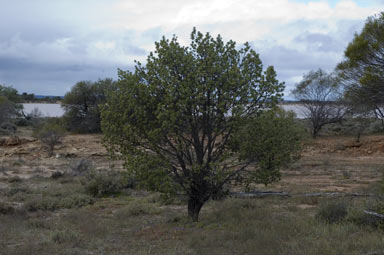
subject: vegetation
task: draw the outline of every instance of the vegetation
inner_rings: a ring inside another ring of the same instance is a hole
[[[320,69],[316,71],[311,71],[303,77],[302,81],[298,83],[292,93],[297,100],[299,100],[305,109],[304,115],[309,120],[312,137],[315,138],[323,126],[333,123],[339,122],[344,118],[346,111],[346,107],[340,100],[342,96],[341,89],[333,75]]]
[[[70,92],[66,93],[62,102],[62,105],[65,110],[64,120],[66,128],[70,131],[84,133],[93,133],[101,131],[100,122],[101,122],[99,105],[105,103],[107,91],[115,89],[116,83],[111,79],[104,79],[96,82],[84,81],[80,81],[73,86]]]
[[[236,135],[235,145],[239,147],[240,158],[246,159],[250,159],[256,162],[259,170],[254,172],[253,168],[250,174],[254,177],[247,180],[256,183],[260,183],[267,185],[279,180],[281,176],[279,169],[286,166],[295,161],[300,157],[302,137],[303,132],[300,127],[295,121],[293,112],[285,112],[281,110],[276,110],[272,111],[267,111],[249,120]]]
[[[193,30],[189,47],[182,47],[174,36],[170,41],[164,38],[156,44],[156,51],[148,56],[146,67],[137,63],[135,73],[120,71],[118,89],[115,93],[110,93],[102,113],[102,125],[105,138],[105,144],[110,152],[117,153],[125,160],[125,166],[143,181],[158,182],[154,187],[161,187],[165,184],[170,184],[171,191],[178,190],[184,192],[188,197],[188,213],[192,220],[197,221],[200,210],[206,201],[223,191],[224,185],[232,180],[255,181],[267,184],[278,179],[278,167],[293,158],[285,146],[287,136],[278,136],[283,142],[274,144],[266,138],[264,147],[275,146],[269,153],[264,154],[255,149],[261,142],[243,144],[243,137],[239,138],[238,132],[244,133],[243,125],[255,121],[260,131],[267,131],[256,119],[265,110],[272,109],[281,98],[284,84],[277,81],[275,72],[272,66],[263,71],[262,64],[258,54],[247,44],[238,51],[234,41],[224,43],[221,37],[214,38]],[[275,157],[280,159],[276,163],[267,164]],[[274,135],[279,135],[280,130],[276,129]],[[276,123],[281,119],[275,118]]]
[[[340,80],[344,85],[346,90],[346,96],[356,104],[364,105],[369,108],[376,117],[382,120],[383,130],[384,128],[384,113],[383,109],[384,101],[384,91],[382,85],[384,81],[384,76],[383,72],[384,64],[384,12],[368,18],[362,31],[355,35],[354,39],[349,44],[344,54],[344,60],[336,67],[339,74]]]
[[[19,102],[19,97],[17,93],[17,90],[11,87],[0,85],[0,125],[11,122],[12,118],[17,117],[20,112],[22,108],[22,106]]]
[[[48,121],[40,127],[39,128],[35,130],[35,136],[47,147],[49,156],[52,156],[56,145],[60,144],[65,132],[64,128],[62,126],[59,122],[54,119]]]

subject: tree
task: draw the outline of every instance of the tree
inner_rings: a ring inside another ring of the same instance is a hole
[[[18,116],[23,107],[22,104],[19,104],[20,100],[17,90],[11,87],[7,86],[0,85],[0,124],[7,122],[8,122],[14,117]]]
[[[47,147],[49,156],[52,156],[54,151],[55,146],[61,143],[65,130],[54,118],[46,123],[40,128],[35,131],[35,136],[40,140],[43,145]]]
[[[273,109],[282,96],[284,85],[276,79],[276,73],[271,65],[264,71],[258,54],[247,44],[237,51],[235,42],[231,41],[225,43],[220,36],[213,38],[209,33],[205,35],[193,29],[190,46],[181,46],[175,36],[171,40],[164,38],[155,44],[156,50],[148,55],[146,66],[137,62],[134,72],[119,70],[118,89],[108,94],[107,101],[102,110],[102,125],[105,146],[114,156],[124,160],[126,169],[148,187],[163,192],[183,192],[188,198],[188,216],[197,222],[200,210],[206,201],[220,193],[225,189],[224,185],[234,180],[250,180],[257,181],[251,173],[257,171],[270,171],[273,176],[279,164],[270,168],[257,166],[263,159],[264,155],[255,153],[242,153],[245,147],[237,134],[244,131],[242,127],[268,109]],[[273,177],[261,182],[269,183],[278,179]]]
[[[347,95],[351,101],[360,102],[370,108],[376,117],[382,120],[383,130],[384,128],[384,113],[383,109],[384,105],[384,25],[384,12],[368,18],[361,33],[356,33],[353,40],[349,44],[344,53],[344,60],[338,64],[337,69],[340,80],[346,88]]]
[[[309,120],[311,133],[313,138],[317,136],[322,127],[328,124],[340,122],[343,118],[346,112],[346,107],[340,100],[342,94],[341,89],[337,82],[336,78],[332,75],[320,69],[316,71],[311,71],[307,74],[304,75],[302,81],[296,85],[296,87],[292,92],[293,96],[300,102],[304,108],[304,116]]]
[[[1,85],[0,83],[0,96],[6,97],[8,100],[15,103],[19,103],[20,101],[20,95],[19,95],[17,90],[9,86]]]
[[[65,111],[64,117],[67,129],[71,131],[85,133],[101,132],[100,121],[101,123],[99,105],[105,103],[106,99],[106,91],[116,86],[114,81],[108,78],[103,80],[98,80],[97,82],[85,81],[80,81],[73,86],[70,92],[66,93],[62,102],[62,105]]]

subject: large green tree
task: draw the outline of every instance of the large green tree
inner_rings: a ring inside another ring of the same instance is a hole
[[[379,14],[368,18],[363,29],[360,33],[356,33],[353,40],[349,44],[344,53],[344,60],[336,67],[339,74],[340,80],[346,87],[346,98],[355,105],[360,104],[370,108],[377,118],[384,119],[384,31],[384,13]]]
[[[144,66],[138,62],[134,72],[119,70],[118,89],[109,95],[102,111],[102,127],[105,138],[105,144],[109,151],[125,161],[125,167],[149,187],[163,192],[182,191],[188,198],[188,213],[192,220],[197,221],[200,210],[206,201],[222,192],[225,184],[233,180],[252,181],[266,184],[279,179],[279,174],[276,170],[282,164],[257,164],[265,161],[265,155],[253,147],[260,143],[252,143],[252,139],[261,136],[258,132],[273,128],[275,124],[254,130],[255,136],[239,137],[246,125],[259,124],[252,122],[265,110],[273,109],[282,96],[284,85],[276,79],[276,74],[272,65],[264,70],[258,54],[246,43],[242,49],[237,49],[234,41],[224,42],[220,36],[214,38],[208,33],[204,35],[194,29],[191,35],[191,45],[181,46],[175,36],[171,40],[164,38],[156,44],[156,50],[150,53]],[[270,161],[277,159],[287,162],[286,158],[276,156],[282,151],[274,149],[270,154],[266,153]],[[275,139],[263,138],[273,148]],[[255,171],[264,171],[264,174],[255,175]],[[286,154],[286,147],[281,147]]]
[[[67,129],[74,132],[87,133],[101,132],[100,122],[101,122],[99,105],[105,103],[106,99],[106,94],[108,90],[113,90],[116,86],[116,82],[109,78],[106,79],[102,80],[101,79],[96,82],[86,81],[81,81],[75,84],[68,93],[66,93],[62,102],[62,106],[65,110],[64,121]]]

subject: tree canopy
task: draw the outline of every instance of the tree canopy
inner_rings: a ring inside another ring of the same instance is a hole
[[[201,208],[206,201],[223,191],[225,184],[233,180],[251,181],[267,184],[279,178],[277,171],[280,164],[257,165],[267,157],[273,162],[280,152],[277,148],[265,155],[256,150],[243,151],[259,146],[259,143],[243,145],[244,140],[252,137],[239,137],[245,125],[250,125],[263,111],[273,109],[282,96],[284,84],[278,81],[273,66],[268,67],[264,70],[258,54],[247,44],[238,50],[234,41],[224,42],[220,35],[214,38],[208,33],[204,35],[194,29],[191,35],[191,42],[189,46],[182,46],[175,35],[172,39],[164,38],[155,44],[156,50],[150,53],[145,65],[137,62],[134,72],[119,70],[118,89],[108,94],[107,101],[102,110],[102,127],[105,137],[104,142],[108,150],[115,156],[123,159],[128,170],[151,188],[164,192],[182,192],[188,196],[188,213],[192,220],[197,220]],[[255,178],[255,171],[266,171],[265,177]],[[274,146],[272,141],[265,139],[265,143]],[[281,157],[281,161],[288,162],[287,158]],[[286,154],[286,147],[281,147]]]
[[[384,104],[384,21],[384,12],[368,18],[363,29],[360,33],[355,34],[354,39],[349,44],[344,53],[344,60],[336,67],[339,74],[340,80],[344,85],[346,89],[346,98],[355,103],[363,104],[369,107],[377,117],[383,119],[384,115],[383,108]]]
[[[68,130],[78,132],[92,133],[101,131],[100,122],[101,122],[99,105],[105,103],[107,90],[115,88],[115,83],[112,79],[106,78],[108,79],[101,80],[101,79],[96,82],[86,81],[81,81],[75,84],[69,92],[65,94],[62,104],[65,111],[64,119]]]

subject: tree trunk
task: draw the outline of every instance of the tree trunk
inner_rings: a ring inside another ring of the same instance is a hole
[[[204,203],[199,199],[194,197],[190,197],[188,203],[188,215],[192,220],[192,221],[196,222],[198,221],[199,213]]]

